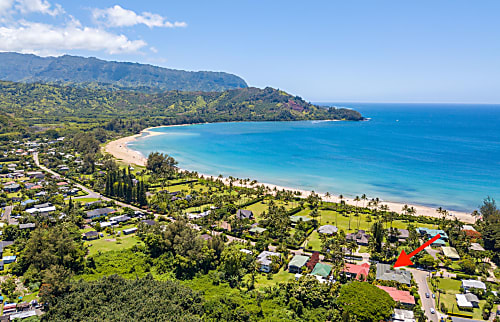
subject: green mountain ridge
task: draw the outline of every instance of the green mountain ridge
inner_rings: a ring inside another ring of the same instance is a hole
[[[83,124],[103,124],[111,120],[132,121],[144,128],[149,126],[214,122],[243,121],[286,121],[309,120],[363,120],[361,114],[355,110],[331,107],[327,108],[314,105],[305,101],[301,98],[273,88],[260,89],[251,87],[220,92],[189,92],[171,91],[159,93],[148,93],[133,91],[95,89],[36,83],[19,83],[0,81],[0,121],[0,133],[12,132],[11,128],[14,121],[27,127],[43,127],[71,122]]]
[[[144,92],[153,92],[174,90],[189,91],[204,91],[208,92],[242,88],[248,87],[245,81],[238,76],[223,72],[198,71],[194,72],[164,68],[151,65],[127,62],[106,61],[91,57],[87,58],[83,57],[66,55],[58,57],[40,57],[35,55],[6,52],[0,54],[0,80],[28,83],[40,82],[81,87],[113,89],[114,90],[138,90]]]

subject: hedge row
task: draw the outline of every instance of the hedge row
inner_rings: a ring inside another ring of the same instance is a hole
[[[259,197],[254,199],[253,199],[239,206],[240,208],[241,209],[242,209],[249,206],[264,200],[264,197]]]

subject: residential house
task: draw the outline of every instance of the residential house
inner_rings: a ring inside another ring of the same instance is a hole
[[[146,225],[152,226],[157,224],[158,223],[154,220],[145,219],[145,220],[140,221]]]
[[[461,229],[461,230],[465,231],[466,230],[476,231],[476,230],[473,226],[469,225],[463,225]]]
[[[460,257],[457,251],[454,247],[447,247],[443,246],[442,249],[443,253],[445,257],[455,261],[460,259]]]
[[[56,207],[51,205],[47,203],[44,204],[36,205],[32,208],[31,208],[24,210],[30,214],[36,215],[35,214],[43,216],[47,216],[51,213],[55,211],[56,211]]]
[[[250,220],[254,218],[253,212],[250,210],[239,209],[236,214],[236,218],[240,219],[240,220],[244,219],[248,219]]]
[[[2,260],[4,264],[8,264],[12,263],[16,261],[16,256],[14,255],[10,255],[12,256],[4,256],[2,259]]]
[[[476,289],[480,289],[486,291],[486,284],[481,281],[469,279],[470,280],[462,280],[462,284],[461,285],[464,290],[467,291],[474,288]]]
[[[330,265],[325,264],[321,263],[317,263],[314,267],[313,272],[312,270],[311,275],[320,276],[324,278],[326,278],[330,275],[332,268]]]
[[[414,312],[410,310],[398,309],[394,309],[394,313],[392,315],[392,321],[395,322],[414,322],[416,321],[414,317]]]
[[[359,230],[355,233],[351,233],[346,235],[346,240],[349,241],[353,241],[357,243],[358,245],[362,245],[367,246],[370,238],[370,235],[365,232],[367,231],[363,230]]]
[[[10,193],[19,191],[21,188],[21,186],[20,185],[16,183],[14,183],[4,186],[3,190],[6,192]]]
[[[309,259],[309,257],[308,256],[300,255],[295,255],[289,263],[288,268],[289,272],[292,273],[301,273],[302,271],[302,267],[304,267],[308,261]]]
[[[403,305],[409,307],[413,307],[416,303],[414,298],[409,291],[398,290],[397,288],[378,285],[375,285],[379,288],[383,290],[388,293],[395,302],[399,302]]]
[[[188,218],[192,220],[197,219],[203,218],[207,216],[211,213],[211,210],[207,210],[207,211],[199,213],[187,213]]]
[[[292,226],[294,226],[300,222],[307,222],[313,219],[303,216],[290,216],[290,221],[291,219]]]
[[[367,278],[369,271],[370,267],[370,263],[364,263],[360,265],[348,263],[345,263],[344,270],[343,268],[343,273],[350,278],[354,278],[361,281],[365,281]]]
[[[309,271],[312,271],[317,263],[318,263],[320,259],[320,255],[319,252],[315,251],[312,255],[308,262],[307,262],[306,266]]]
[[[37,171],[33,171],[26,173],[31,177],[29,178],[38,179],[43,179],[45,178],[45,174],[41,172]]]
[[[3,250],[4,248],[9,246],[15,243],[12,241],[0,241],[0,257],[4,256],[3,255]]]
[[[471,310],[475,307],[478,307],[479,302],[478,297],[471,293],[466,293],[468,294],[456,294],[455,297],[456,295],[457,306],[461,309],[466,309]]]
[[[257,263],[261,265],[260,270],[267,273],[271,271],[272,259],[272,257],[276,257],[281,260],[281,254],[276,252],[267,251],[263,251],[258,255],[256,259]]]
[[[470,250],[477,251],[485,251],[485,249],[478,243],[471,243],[470,246]]]
[[[83,238],[86,240],[94,240],[99,238],[99,233],[96,231],[90,231],[83,234]]]
[[[439,229],[432,229],[424,227],[419,227],[418,229],[417,227],[417,232],[423,237],[430,239],[439,234],[441,237],[435,241],[431,244],[431,247],[439,247],[446,246],[446,242],[448,239],[448,235],[443,230]]]
[[[125,215],[122,215],[118,216],[110,217],[109,220],[112,221],[119,223],[121,222],[125,222],[131,219],[129,216]]]
[[[406,229],[399,229],[399,228],[397,229],[398,235],[399,236],[397,236],[400,241],[403,240],[405,240],[409,238],[409,231]]]
[[[124,229],[123,231],[124,235],[127,235],[132,234],[136,232],[137,232],[138,228],[136,227],[131,227],[133,228]]]
[[[396,282],[408,285],[411,285],[412,274],[408,271],[400,270],[392,270],[389,264],[378,263],[376,267],[376,279],[379,280],[395,281]]]
[[[240,252],[242,252],[248,255],[252,255],[254,253],[250,250],[246,249],[240,249]]]
[[[317,229],[318,233],[322,234],[326,234],[331,235],[335,234],[338,232],[338,228],[336,226],[330,225],[323,225]]]
[[[35,223],[27,223],[25,224],[21,224],[19,225],[19,229],[34,229],[36,227]]]
[[[89,210],[91,211],[86,211],[86,216],[87,218],[92,219],[107,215],[113,213],[117,212],[116,211],[115,209],[107,208],[97,208],[99,209]]]
[[[268,230],[265,228],[255,226],[250,229],[249,228],[249,233],[252,235],[256,235],[264,233],[264,232]]]

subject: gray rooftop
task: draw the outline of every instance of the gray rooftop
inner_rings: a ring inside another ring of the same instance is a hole
[[[386,264],[378,263],[376,269],[376,279],[379,280],[395,281],[404,284],[411,285],[412,274],[408,271],[400,270],[393,270],[390,265]]]

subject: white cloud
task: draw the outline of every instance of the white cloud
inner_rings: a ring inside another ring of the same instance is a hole
[[[57,4],[53,6],[46,0],[16,0],[16,8],[20,13],[24,14],[33,12],[51,15],[51,16],[55,16],[59,14],[64,13],[64,11],[61,6]]]
[[[115,7],[104,9],[93,9],[93,16],[96,21],[103,21],[104,24],[110,27],[123,27],[132,26],[140,24],[144,24],[150,28],[157,27],[166,27],[170,28],[181,27],[185,27],[188,25],[184,22],[170,22],[164,17],[160,15],[147,12],[143,12],[141,15],[131,10],[125,9],[118,5],[113,6]]]
[[[49,1],[45,0],[0,0],[0,16],[9,16],[15,13],[25,14],[32,13],[39,13],[54,16],[64,13],[63,8],[58,4],[52,5]]]
[[[24,21],[20,21],[16,26],[5,27],[0,27],[0,51],[15,51],[29,53],[27,52],[42,54],[53,54],[61,51],[74,50],[105,51],[110,54],[124,53],[129,52],[136,52],[148,44],[141,40],[130,40],[124,35],[113,34],[101,29],[86,27],[82,27],[78,21],[73,20],[71,23],[61,27],[40,23]]]
[[[14,2],[14,0],[0,0],[0,16],[4,15],[11,9]]]

